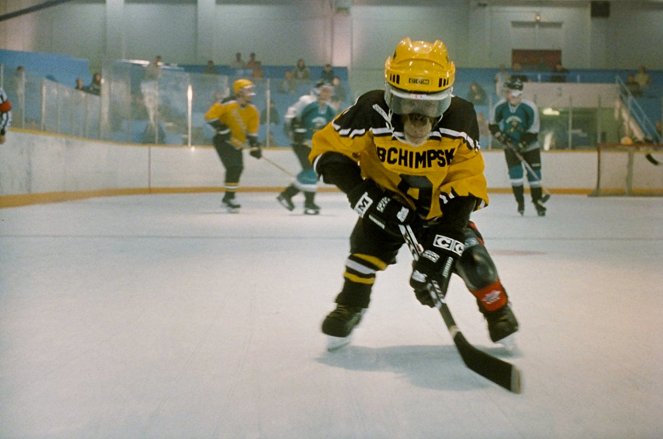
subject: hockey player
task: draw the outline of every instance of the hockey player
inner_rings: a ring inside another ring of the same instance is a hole
[[[312,92],[303,96],[293,105],[289,107],[284,118],[286,129],[291,135],[293,151],[301,164],[302,170],[295,176],[295,181],[283,190],[277,197],[278,202],[290,211],[294,210],[295,206],[291,198],[302,191],[305,197],[304,208],[304,214],[311,215],[319,215],[320,207],[314,201],[317,188],[317,182],[318,178],[308,159],[311,139],[314,133],[318,131],[333,119],[337,112],[331,104],[331,98],[333,94],[333,86],[321,80],[316,85]]]
[[[11,125],[12,117],[11,109],[12,109],[11,101],[8,98],[3,88],[0,87],[0,144],[5,144],[6,135],[7,131]]]
[[[434,306],[435,299],[431,295],[431,281],[439,282],[445,292],[452,272],[459,273],[476,299],[480,310],[486,318],[491,339],[498,342],[518,330],[518,324],[509,304],[505,289],[475,227],[469,224],[470,214],[488,203],[483,157],[479,150],[477,120],[473,106],[466,100],[452,95],[456,68],[448,57],[443,41],[415,41],[405,38],[398,43],[392,56],[388,57],[385,64],[385,89],[367,92],[323,129],[314,135],[310,157],[318,174],[328,183],[335,185],[346,194],[351,206],[360,215],[350,237],[350,254],[346,261],[343,286],[336,298],[337,307],[322,322],[322,332],[330,337],[330,348],[344,344],[367,308],[377,273],[393,263],[404,240],[398,226],[408,224],[414,229],[424,252],[413,265],[410,282],[417,298],[423,305]]]
[[[491,111],[489,123],[489,129],[494,138],[505,146],[505,157],[512,189],[517,205],[518,214],[524,215],[525,208],[524,197],[524,171],[521,157],[535,173],[527,172],[527,178],[530,188],[532,201],[539,216],[545,216],[546,208],[542,199],[541,174],[541,157],[538,137],[540,122],[537,106],[531,101],[522,98],[523,88],[523,83],[519,78],[509,80],[505,84],[505,97],[500,100]]]
[[[217,131],[212,141],[225,170],[224,186],[225,192],[222,202],[229,212],[237,213],[242,205],[236,202],[235,196],[243,169],[243,160],[242,149],[249,148],[249,154],[258,159],[262,157],[262,150],[257,138],[259,130],[259,113],[257,107],[252,103],[252,99],[255,94],[253,82],[247,79],[236,79],[233,84],[233,97],[223,101],[215,102],[205,114],[205,120]]]

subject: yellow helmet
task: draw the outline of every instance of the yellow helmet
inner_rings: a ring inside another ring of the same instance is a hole
[[[244,95],[247,96],[253,96],[256,94],[253,90],[254,86],[253,82],[247,79],[242,78],[234,81],[233,86],[233,95],[238,96],[241,92],[245,92]]]
[[[385,60],[386,101],[394,113],[403,114],[418,112],[430,117],[439,117],[449,107],[452,95],[455,78],[455,64],[449,60],[446,46],[440,39],[433,42],[419,41],[414,41],[406,37],[398,43],[392,55]],[[401,102],[406,100],[411,102]]]

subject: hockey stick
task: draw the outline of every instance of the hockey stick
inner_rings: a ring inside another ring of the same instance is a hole
[[[541,184],[541,182],[534,170],[531,166],[524,158],[516,148],[509,142],[504,145],[523,163],[528,173],[537,181]],[[552,194],[548,191],[541,185],[541,187],[543,194],[541,198],[541,202],[544,203],[548,201]]]
[[[660,163],[656,158],[655,159],[651,153],[647,153],[646,155],[645,153],[645,158],[651,163],[656,166],[659,166],[660,164]]]
[[[263,155],[259,158],[262,159],[282,172],[290,177],[295,177],[295,175],[283,167]],[[251,151],[258,149],[258,147],[251,147],[245,143],[240,142],[234,139],[228,140],[235,148],[239,149]]]
[[[474,347],[464,336],[457,326],[449,308],[445,301],[445,292],[440,289],[438,282],[433,282],[433,288],[436,298],[436,307],[440,313],[460,355],[467,367],[471,370],[500,386],[514,393],[521,393],[521,374],[519,369],[512,364],[490,355]],[[399,225],[403,237],[414,259],[417,260],[422,250],[412,229],[409,225]]]
[[[262,156],[261,158],[282,172],[290,177],[295,178],[296,176],[292,173],[278,164],[263,155]]]

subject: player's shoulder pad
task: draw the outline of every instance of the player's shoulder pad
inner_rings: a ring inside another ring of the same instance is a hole
[[[385,122],[384,115],[389,114],[389,109],[384,99],[384,90],[374,90],[365,93],[358,98],[354,104],[342,112],[335,120],[335,125],[342,128],[356,128],[369,129],[378,126],[383,126]]]
[[[473,104],[462,98],[455,96],[452,99],[450,106],[444,114],[442,119],[439,123],[440,127],[452,129],[458,131],[467,131],[468,127],[474,122],[476,122],[476,113]]]

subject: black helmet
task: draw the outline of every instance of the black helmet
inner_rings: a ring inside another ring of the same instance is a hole
[[[506,89],[515,91],[519,91],[522,92],[523,90],[523,83],[520,78],[512,78],[507,81],[505,85]]]

